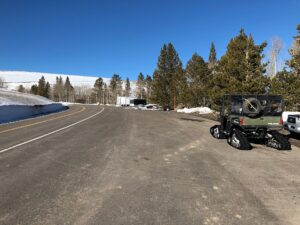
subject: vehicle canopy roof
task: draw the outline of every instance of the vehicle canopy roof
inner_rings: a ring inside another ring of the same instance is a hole
[[[222,97],[228,99],[228,98],[235,99],[251,98],[266,99],[276,99],[281,100],[282,98],[282,96],[280,95],[275,95],[259,94],[257,95],[253,94],[226,94]]]
[[[244,103],[247,102],[251,101],[252,98],[256,99],[260,102],[258,102],[260,110],[259,109],[260,113],[257,113],[257,116],[267,115],[270,116],[278,116],[282,114],[283,108],[283,101],[281,96],[279,95],[264,95],[242,94],[229,94],[223,96],[223,102],[222,111],[226,110],[225,111],[235,115],[246,115],[244,110],[246,108]]]

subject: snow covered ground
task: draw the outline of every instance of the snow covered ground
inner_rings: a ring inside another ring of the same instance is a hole
[[[207,107],[198,107],[194,108],[190,108],[178,109],[177,112],[184,113],[193,113],[206,114],[213,113],[214,111]]]
[[[6,84],[8,89],[12,90],[16,90],[21,83],[25,88],[29,89],[32,85],[37,84],[39,79],[43,76],[44,76],[46,80],[51,84],[49,85],[54,85],[56,81],[56,77],[57,77],[61,76],[64,81],[68,75],[69,78],[71,83],[75,88],[81,86],[91,88],[93,87],[96,80],[97,79],[102,76],[96,76],[74,75],[63,74],[47,73],[35,72],[19,71],[0,71],[0,77],[5,79]],[[134,93],[135,92],[136,86],[136,82],[131,80],[130,85],[131,83],[131,89]],[[108,85],[109,85],[111,78],[104,78],[102,77],[104,82]],[[125,88],[125,82],[123,82],[123,88]]]
[[[68,75],[73,86],[76,86],[83,85],[92,87],[97,79],[100,77],[98,76],[92,76],[70,75],[64,74],[44,73],[38,72],[16,71],[0,71],[0,77],[4,79],[8,87],[8,89],[16,89],[21,83],[25,88],[30,88],[33,84],[37,84],[39,79],[43,76],[44,76],[47,81],[52,85],[56,83],[56,77],[57,77],[61,76],[64,81]],[[104,82],[108,83],[109,85],[110,79],[111,78],[103,78]]]
[[[7,105],[46,105],[54,103],[54,102],[46,98],[40,96],[23,93],[18,92],[16,91],[8,90],[0,88],[0,106]]]
[[[67,107],[59,103],[56,103],[46,98],[39,96],[28,94],[2,89],[0,89],[0,123],[5,123],[34,117],[55,112],[58,112],[66,109]]]

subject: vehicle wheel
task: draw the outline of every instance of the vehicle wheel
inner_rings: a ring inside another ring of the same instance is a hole
[[[258,115],[261,111],[262,107],[261,108],[261,104],[259,100],[255,98],[247,98],[249,99],[244,99],[243,106],[242,105],[243,113],[246,115],[250,117],[254,117]]]
[[[252,148],[248,139],[240,130],[234,130],[231,135],[230,134],[227,140],[228,144],[229,144],[234,147],[241,150],[251,150]]]
[[[283,135],[277,132],[271,132],[273,133],[269,133],[273,136],[267,140],[267,146],[270,147],[280,150],[291,150],[291,145],[287,138]]]
[[[210,132],[213,137],[217,139],[224,139],[225,137],[225,136],[221,131],[221,127],[220,125],[216,125],[210,128]]]

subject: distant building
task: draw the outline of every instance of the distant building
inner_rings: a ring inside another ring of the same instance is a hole
[[[117,96],[117,100],[116,105],[121,106],[133,106],[142,105],[146,105],[146,103],[147,103],[145,99],[138,99],[134,97],[127,97],[121,96]]]

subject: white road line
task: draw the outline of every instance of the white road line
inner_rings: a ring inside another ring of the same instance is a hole
[[[69,125],[64,127],[51,132],[37,137],[27,141],[21,143],[10,147],[2,150],[0,150],[0,153],[3,153],[13,149],[27,144],[35,141],[46,137],[59,132],[63,130],[67,129],[85,121],[86,121],[98,115],[104,111],[104,108],[102,108],[101,111],[97,112],[97,113],[90,116],[86,118]]]

